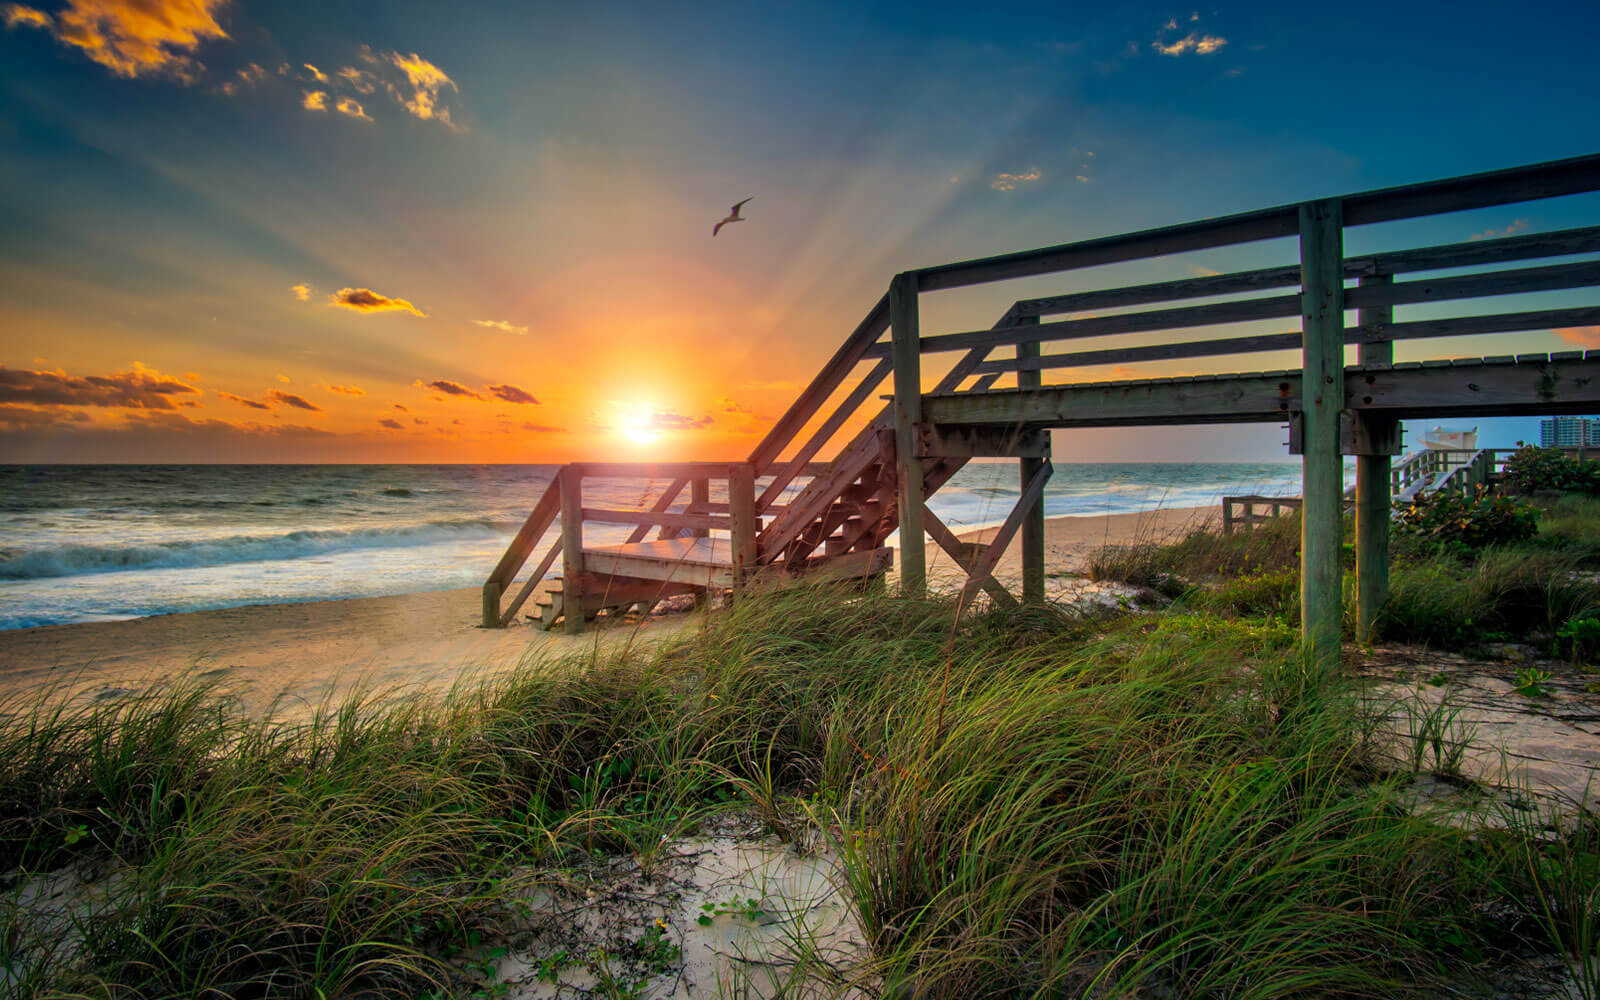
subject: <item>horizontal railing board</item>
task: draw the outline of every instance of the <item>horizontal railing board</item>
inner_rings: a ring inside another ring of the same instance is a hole
[[[923,418],[933,423],[1052,427],[1281,422],[1300,408],[1301,370],[1087,383],[1029,389],[923,397]],[[1582,359],[1556,360],[1545,354],[1524,355],[1514,365],[1488,365],[1481,359],[1456,359],[1440,367],[1405,362],[1391,367],[1351,366],[1345,369],[1345,407],[1409,419],[1464,416],[1525,416],[1587,413],[1600,408],[1600,351],[1589,351]]]
[[[749,461],[761,473],[777,458],[844,380],[857,363],[863,359],[865,352],[889,326],[888,296],[886,292],[870,310],[807,387],[750,454]]]
[[[997,373],[1182,359],[1299,349],[1302,335],[1298,330],[1269,334],[1047,355],[1026,359],[1001,359],[984,363],[975,368],[978,373]],[[1349,344],[1465,336],[1600,324],[1600,307],[1575,307],[1569,308],[1346,327],[1344,339]]]
[[[1346,329],[1346,343],[1435,338],[1582,326],[1600,324],[1600,307],[1573,307],[1489,315],[1422,320],[1388,324],[1376,324]]]
[[[1362,277],[1378,274],[1398,274],[1509,262],[1519,260],[1596,252],[1600,252],[1600,226],[1594,226],[1473,241],[1353,257],[1346,260],[1346,277]]]
[[[1001,359],[984,363],[976,370],[986,373],[1045,370],[1060,368],[1170,360],[1297,349],[1301,347],[1302,333],[1290,332],[1202,341],[1182,342],[1047,355],[1023,359]]]
[[[773,478],[756,500],[756,513],[760,514],[772,508],[773,502],[796,476],[809,467],[807,463],[836,434],[839,429],[859,408],[861,404],[892,370],[892,363],[886,358],[881,360],[863,378],[840,405],[812,435],[797,453],[793,462],[783,464],[783,469],[775,464],[772,468]],[[808,473],[813,476],[826,474],[826,463],[820,463],[822,471]],[[792,473],[797,462],[800,468]]]
[[[1542,257],[1600,252],[1600,227],[1585,227],[1551,232],[1443,245],[1346,258],[1344,268],[1346,278],[1354,278],[1498,263]],[[1041,316],[1299,286],[1301,275],[1299,264],[1255,270],[1021,300],[1012,308],[1015,316]]]
[[[921,338],[923,353],[1009,345],[1034,340],[1045,342],[1243,322],[1300,315],[1300,295],[1283,295],[1231,302],[1153,310],[1048,323],[1018,325]],[[1345,306],[1350,309],[1560,290],[1600,284],[1600,262],[1589,261],[1365,286],[1345,290]],[[971,368],[975,372],[1018,369],[1010,366],[993,367],[1001,362],[983,362]]]
[[[1346,309],[1429,302],[1568,289],[1600,284],[1600,261],[1585,261],[1444,277],[1365,285],[1344,290]]]
[[[1301,310],[1300,296],[1296,294],[1240,301],[1174,308],[1046,323],[1017,325],[920,338],[923,353],[1012,345],[1026,341],[1047,342],[1131,333],[1226,324],[1298,316]]]
[[[509,585],[544,534],[554,521],[560,507],[559,494],[553,481],[544,490],[498,563],[487,579],[488,582],[498,582],[503,586]]]
[[[920,269],[917,273],[919,291],[931,291],[1275,238],[1298,235],[1300,202],[1217,218]],[[1600,154],[1585,156],[1341,196],[1345,226],[1356,226],[1600,190]]]
[[[708,514],[668,512],[664,511],[633,511],[583,507],[582,516],[585,522],[658,526],[673,528],[731,530],[731,517]]]

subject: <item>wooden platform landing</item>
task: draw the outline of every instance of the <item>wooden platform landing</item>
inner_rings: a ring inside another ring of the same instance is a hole
[[[685,584],[697,587],[731,589],[734,585],[734,578],[731,540],[727,538],[705,537],[680,537],[607,546],[584,547],[585,571],[594,575],[623,577]]]

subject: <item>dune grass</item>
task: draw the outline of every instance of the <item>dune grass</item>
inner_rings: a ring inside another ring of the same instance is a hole
[[[1478,547],[1431,545],[1398,533],[1394,538],[1389,600],[1378,621],[1380,638],[1452,649],[1475,649],[1488,642],[1523,641],[1579,659],[1592,659],[1591,642],[1561,640],[1578,623],[1595,622],[1580,632],[1600,631],[1600,498],[1570,493],[1547,503],[1539,510],[1538,534],[1531,540]],[[1090,558],[1091,577],[1156,588],[1180,601],[1182,607],[1224,615],[1295,622],[1299,614],[1299,516],[1280,517],[1252,531],[1224,535],[1213,529],[1198,529],[1175,541],[1150,541],[1101,549]],[[1353,549],[1346,543],[1346,636],[1355,633]],[[1347,518],[1347,541],[1354,524]]]
[[[0,735],[0,848],[12,873],[0,920],[0,966],[16,996],[212,997],[468,995],[487,986],[466,956],[518,923],[534,884],[600,856],[631,854],[647,872],[660,845],[730,808],[783,834],[818,830],[833,843],[874,957],[844,980],[893,996],[1389,997],[1423,992],[1529,933],[1568,941],[1593,914],[1541,910],[1530,874],[1549,870],[1548,834],[1478,836],[1413,814],[1399,803],[1407,776],[1391,774],[1366,740],[1371,724],[1342,680],[1306,674],[1291,629],[1190,613],[1086,619],[1054,608],[956,613],[951,601],[801,594],[741,603],[683,641],[651,652],[543,664],[442,699],[326,705],[308,724],[245,718],[219,691],[191,681],[115,704],[7,705]],[[27,897],[44,872],[99,871],[94,888],[54,915]]]

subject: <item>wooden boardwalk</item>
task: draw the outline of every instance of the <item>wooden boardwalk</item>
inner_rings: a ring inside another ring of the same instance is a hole
[[[991,575],[1002,552],[1020,537],[1024,601],[1043,601],[1043,490],[1051,474],[1050,428],[1277,422],[1290,425],[1290,451],[1304,457],[1302,626],[1312,660],[1335,662],[1342,619],[1339,561],[1344,455],[1357,455],[1358,628],[1366,634],[1386,598],[1392,455],[1400,454],[1401,421],[1431,418],[1577,414],[1600,410],[1600,351],[1394,362],[1395,342],[1600,325],[1600,261],[1569,258],[1600,253],[1600,226],[1344,256],[1347,228],[1600,190],[1600,154],[1273,208],[1148,231],[902,272],[747,459],[738,462],[641,464],[579,463],[563,467],[484,586],[483,624],[509,625],[560,559],[561,581],[535,602],[541,622],[579,631],[586,615],[679,594],[877,578],[894,558],[884,541],[898,529],[901,586],[915,594],[925,589],[928,536],[968,573],[967,596],[982,589],[1001,604],[1017,601]],[[1287,237],[1299,237],[1299,260],[1276,267],[1016,300],[989,329],[923,335],[918,306],[926,293]],[[927,509],[926,500],[968,461],[979,456],[1017,459],[1020,499],[990,544],[965,545]],[[1074,370],[1288,351],[1302,351],[1300,368],[1086,382]],[[1396,321],[1396,307],[1586,289],[1590,304]],[[639,478],[667,483],[646,512],[585,507],[583,482],[593,478]],[[632,524],[634,531],[622,545],[586,545],[585,523]],[[1071,342],[1157,333],[1171,339],[1075,351]],[[559,535],[519,586],[521,570],[559,519]],[[1182,331],[1233,326],[1233,335],[1185,339]],[[875,414],[860,411],[884,387],[888,404]],[[1260,333],[1257,325],[1294,320],[1292,329]],[[940,354],[954,357],[931,372],[923,365]]]

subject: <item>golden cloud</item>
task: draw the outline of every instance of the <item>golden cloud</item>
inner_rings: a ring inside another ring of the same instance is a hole
[[[336,393],[359,397],[366,396],[365,390],[355,386],[339,385],[327,385],[328,390]]]
[[[48,14],[40,10],[20,4],[12,3],[0,9],[0,17],[4,18],[7,29],[23,26],[48,30],[52,27],[54,22]]]
[[[364,95],[373,93],[376,89],[377,85],[374,74],[356,68],[352,66],[347,66],[338,70],[334,75],[342,80],[356,92]]]
[[[305,283],[299,283],[289,287],[291,291],[300,302],[309,301],[311,290],[309,285]]]
[[[10,431],[65,426],[90,422],[89,415],[80,410],[57,408],[38,409],[29,407],[9,405],[0,405],[0,430]]]
[[[312,403],[301,396],[277,390],[272,390],[267,394],[270,399],[288,406],[314,412],[324,412],[322,408]]]
[[[1030,183],[1038,180],[1043,176],[1039,168],[1031,168],[1025,172],[1016,174],[1008,173],[1000,173],[991,183],[990,188],[999,191],[1012,191],[1021,183]]]
[[[330,82],[329,77],[312,64],[307,63],[303,63],[303,68],[307,70],[313,79],[319,84],[326,85]]]
[[[305,91],[302,101],[302,107],[308,110],[323,111],[327,110],[326,100],[328,95],[326,91]]]
[[[1529,221],[1525,218],[1518,218],[1502,229],[1491,228],[1469,237],[1469,241],[1477,241],[1511,236],[1524,231],[1529,227]]]
[[[199,389],[135,363],[134,370],[106,376],[73,377],[62,371],[37,371],[7,368],[0,364],[0,403],[17,403],[35,406],[73,406],[118,407],[154,410],[175,410],[173,395],[200,394]]]
[[[486,328],[495,329],[508,333],[520,335],[526,335],[530,329],[526,326],[519,326],[503,320],[473,320],[474,325]]]
[[[538,405],[540,401],[529,393],[517,386],[508,384],[492,384],[486,386],[487,390],[496,397],[509,403]]]
[[[80,49],[88,58],[122,77],[169,75],[189,84],[195,82],[203,66],[192,54],[203,41],[229,38],[215,17],[227,0],[69,0],[53,19],[37,9],[14,3],[4,9],[8,28],[23,25],[48,30],[60,42]]]
[[[338,99],[335,105],[336,110],[345,115],[367,121],[373,120],[364,110],[362,105],[354,98],[346,96]]]
[[[1557,328],[1552,331],[1564,340],[1575,345],[1589,349],[1600,349],[1600,326]]]
[[[232,97],[244,89],[257,86],[266,80],[270,74],[265,68],[255,63],[251,63],[244,68],[237,70],[234,79],[223,82],[220,86],[220,92]]]
[[[427,315],[410,302],[402,298],[392,298],[365,288],[352,288],[346,287],[333,294],[329,304],[365,313],[392,311],[406,311],[424,319]]]
[[[411,114],[422,120],[437,120],[448,127],[454,127],[449,108],[439,104],[439,92],[446,86],[459,92],[455,83],[438,67],[416,53],[406,56],[396,51],[388,54],[388,61],[403,72],[411,89],[409,97],[390,84],[391,93]]]
[[[226,399],[237,403],[246,407],[261,410],[270,410],[270,405],[266,403],[240,396],[224,391],[217,391],[216,395],[220,398]]]
[[[443,379],[438,379],[427,382],[418,381],[414,383],[417,387],[437,390],[439,392],[452,396],[482,400],[482,396],[476,392],[454,381]]]
[[[1169,44],[1163,44],[1159,39],[1151,43],[1152,47],[1162,55],[1177,57],[1191,51],[1201,55],[1208,55],[1217,52],[1227,44],[1226,38],[1191,31],[1188,35]]]

